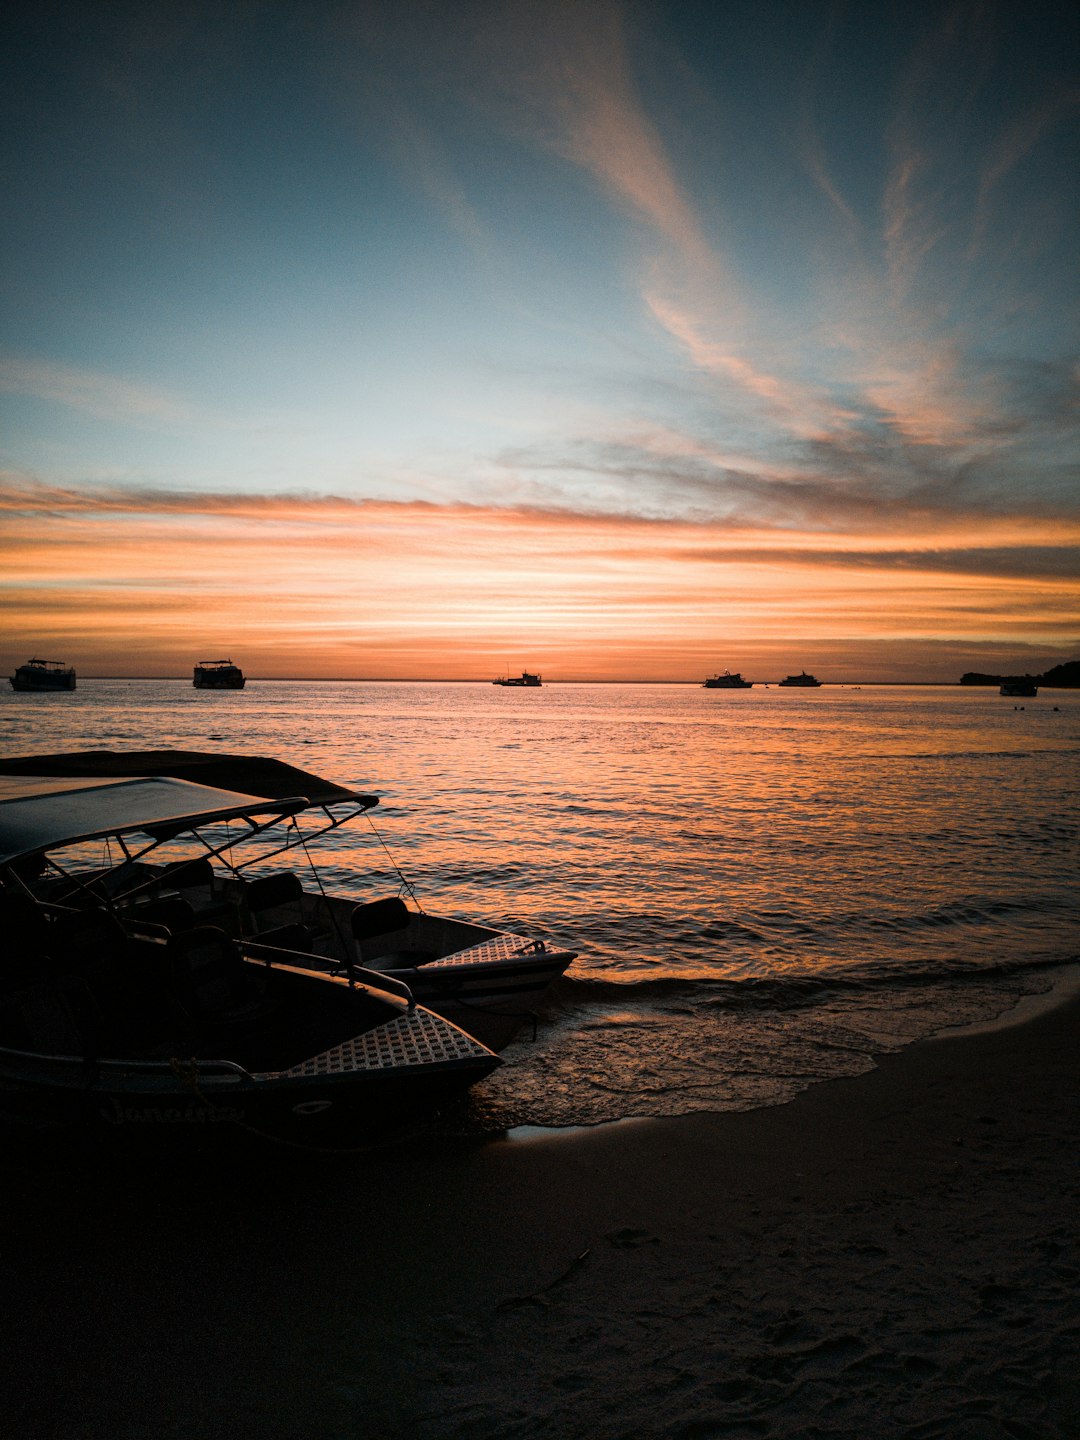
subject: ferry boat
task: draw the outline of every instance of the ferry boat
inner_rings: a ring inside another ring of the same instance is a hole
[[[24,692],[72,691],[76,689],[76,670],[72,667],[67,666],[62,662],[33,658],[16,669],[9,679],[14,690]]]
[[[220,689],[243,689],[245,685],[245,678],[241,669],[230,660],[226,659],[201,662],[193,668],[193,688]]]
[[[540,675],[523,671],[519,678],[509,676],[496,678],[492,683],[497,686],[523,688],[540,688],[542,683]]]
[[[804,671],[797,675],[790,675],[778,683],[780,687],[799,688],[819,688],[822,682]]]
[[[751,689],[754,683],[743,679],[739,672],[725,671],[722,675],[718,674],[708,678],[703,683],[703,688],[712,689]]]

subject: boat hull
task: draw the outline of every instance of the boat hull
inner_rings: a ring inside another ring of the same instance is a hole
[[[185,1133],[241,1135],[293,1145],[325,1148],[370,1143],[401,1133],[402,1127],[432,1113],[482,1079],[499,1064],[498,1057],[473,1044],[470,1051],[444,1061],[392,1066],[363,1073],[335,1074],[326,1071],[270,1077],[213,1073],[213,1067],[178,1059],[174,1067],[152,1067],[116,1062],[91,1063],[79,1057],[32,1057],[0,1052],[0,1118],[22,1134],[83,1136],[103,1139],[110,1135],[177,1137]]]
[[[194,688],[216,690],[243,690],[247,681],[244,676],[196,675],[193,681]]]
[[[550,988],[576,956],[569,952],[549,952],[516,959],[453,963],[453,958],[425,966],[389,970],[383,973],[407,985],[419,1003],[465,1031],[496,1052],[509,1043],[527,1021],[535,1022],[537,1013],[549,998]]]

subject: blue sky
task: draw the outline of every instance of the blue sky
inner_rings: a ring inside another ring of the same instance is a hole
[[[875,623],[890,646],[944,644],[950,667],[966,645],[1059,657],[1080,639],[1069,561],[1078,540],[1078,19],[1062,5],[311,4],[46,4],[8,21],[4,49],[4,296],[0,322],[1,466],[18,565],[4,592],[18,639],[93,648],[103,666],[123,630],[100,642],[71,624],[73,585],[84,604],[110,579],[94,526],[168,518],[179,568],[198,565],[190,528],[209,503],[288,503],[296,526],[327,505],[430,507],[457,520],[460,551],[478,547],[475,513],[559,523],[698,527],[699,547],[719,568],[768,552],[783,555],[798,641],[837,658],[845,635],[819,599],[841,571],[844,605],[857,607],[851,662]],[[746,627],[745,613],[776,575],[742,568],[735,607],[713,606],[686,654],[764,655],[768,624]],[[67,578],[26,558],[46,522],[78,539],[83,569]],[[454,641],[463,674],[496,622],[481,575]],[[648,622],[655,637],[687,627],[671,574]],[[957,577],[957,596],[896,593],[898,572]],[[584,597],[574,616],[599,655],[621,638]],[[395,542],[414,564],[432,511],[416,508]],[[855,598],[851,578],[873,551],[889,579]],[[565,654],[568,631],[536,624],[533,643]],[[668,560],[661,529],[642,545],[637,595],[651,545],[661,567]],[[499,541],[490,538],[483,574],[498,568]],[[236,616],[237,632],[257,643],[251,616]],[[161,663],[183,645],[161,634]],[[698,595],[702,576],[687,569],[686,595]]]

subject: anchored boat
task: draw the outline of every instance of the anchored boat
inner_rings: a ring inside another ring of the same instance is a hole
[[[20,692],[39,692],[72,691],[76,690],[76,670],[63,662],[33,658],[16,669],[9,679],[13,689]]]
[[[523,671],[520,676],[508,676],[496,678],[492,683],[497,686],[517,688],[541,688],[542,682],[540,674]]]
[[[753,682],[745,681],[739,672],[733,673],[726,670],[722,675],[718,674],[707,678],[703,683],[703,688],[712,689],[749,689],[753,687]]]
[[[243,689],[245,685],[245,678],[241,669],[230,660],[203,661],[194,667],[193,676],[193,688],[208,689]]]

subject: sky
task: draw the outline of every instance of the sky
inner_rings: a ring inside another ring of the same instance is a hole
[[[359,3],[40,2],[10,9],[0,42],[4,203],[0,216],[0,663],[60,658],[87,675],[183,675],[198,659],[231,656],[251,677],[478,678],[529,668],[552,680],[691,680],[728,668],[765,682],[806,667],[827,681],[955,680],[966,670],[1037,672],[1080,654],[1080,11],[1067,4],[658,3],[581,0]]]

